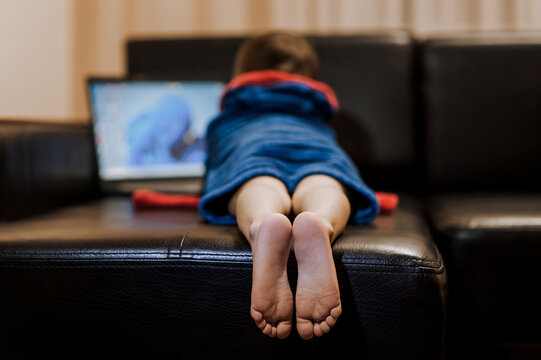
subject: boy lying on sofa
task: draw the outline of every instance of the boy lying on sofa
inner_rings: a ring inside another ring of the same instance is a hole
[[[201,214],[213,224],[236,224],[251,245],[253,257],[253,276],[251,302],[251,315],[258,327],[269,337],[287,338],[292,328],[295,307],[297,332],[306,340],[327,333],[336,322],[341,313],[340,295],[331,248],[332,243],[350,220],[359,224],[368,223],[378,214],[379,208],[374,192],[364,184],[354,164],[339,146],[329,125],[329,121],[338,109],[338,102],[331,88],[315,79],[318,73],[318,59],[313,49],[304,38],[284,33],[271,33],[247,40],[238,51],[234,68],[235,77],[228,85],[222,99],[222,112],[209,125],[207,135],[209,157],[207,163],[206,188],[199,206]],[[297,290],[294,298],[287,277],[287,264],[292,237],[298,268]]]

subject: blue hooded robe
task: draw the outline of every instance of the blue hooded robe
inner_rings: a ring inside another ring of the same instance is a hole
[[[205,219],[214,224],[236,224],[236,218],[228,212],[228,202],[240,186],[248,180],[258,176],[266,175],[275,177],[284,182],[291,196],[300,180],[310,175],[323,174],[332,177],[344,185],[351,205],[350,221],[357,224],[368,224],[379,213],[379,207],[373,191],[363,182],[355,165],[340,147],[328,122],[337,110],[334,94],[325,84],[301,76],[270,70],[248,73],[238,76],[252,79],[248,81],[234,81],[228,85],[222,99],[222,112],[209,123],[207,131],[208,157],[204,193],[199,205],[200,212]]]

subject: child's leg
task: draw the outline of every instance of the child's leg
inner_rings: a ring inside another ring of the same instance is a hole
[[[324,223],[329,232],[330,242],[332,243],[345,227],[349,218],[350,212],[350,204],[345,192],[343,185],[333,178],[326,175],[315,174],[304,178],[297,186],[293,195],[293,210],[295,214],[299,214],[305,211],[310,211],[316,214]]]
[[[242,186],[231,200],[229,206],[230,212],[236,216],[239,228],[251,245],[253,260],[253,271],[251,305],[251,315],[258,327],[268,336],[283,338],[287,337],[291,331],[294,300],[287,276],[287,262],[290,250],[290,242],[292,226],[285,214],[289,214],[291,207],[291,200],[284,184],[278,179],[267,176],[261,176],[250,180]]]
[[[323,175],[313,175],[305,178],[298,185],[293,195],[293,210],[297,215],[293,224],[293,234],[295,250],[298,266],[298,278],[296,298],[296,307],[297,329],[302,338],[309,339],[315,335],[320,336],[329,331],[341,313],[340,295],[332,253],[331,243],[344,229],[350,214],[350,205],[342,185],[333,178]]]
[[[291,199],[285,186],[279,179],[269,176],[260,176],[249,180],[241,186],[229,202],[229,212],[236,216],[239,229],[243,233],[253,248],[253,238],[256,234],[264,218],[269,214],[276,213],[288,215],[291,210]]]

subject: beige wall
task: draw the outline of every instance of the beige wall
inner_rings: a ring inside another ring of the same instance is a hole
[[[0,0],[0,118],[55,119],[69,121],[85,121],[88,117],[84,81],[88,75],[121,76],[124,72],[124,41],[131,37],[214,35],[247,34],[277,28],[309,33],[361,32],[389,29],[407,29],[419,35],[442,31],[462,31],[541,30],[541,0],[45,0]]]
[[[0,118],[20,117],[25,118],[60,118],[65,119],[73,117],[71,78],[73,74],[72,47],[71,48],[73,21],[71,0],[38,1],[34,0],[0,0]]]

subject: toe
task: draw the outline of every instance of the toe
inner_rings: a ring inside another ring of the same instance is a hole
[[[266,334],[264,335],[270,336],[272,331],[272,327],[271,325],[267,323],[263,329],[262,330],[263,334]]]
[[[283,339],[287,338],[290,333],[291,329],[291,322],[280,322],[277,326],[277,332],[276,336],[281,339]]]
[[[324,334],[329,333],[327,332],[331,331],[331,327],[329,325],[326,321],[322,321],[319,325],[319,326],[321,330]]]
[[[342,311],[341,306],[342,305],[338,305],[330,311],[330,315],[335,319],[336,319],[340,316]]]
[[[256,323],[256,325],[259,329],[264,330],[268,324],[265,320],[263,320],[258,323]]]
[[[335,318],[331,315],[329,315],[325,320],[326,324],[330,327],[334,326],[336,323],[337,319]]]
[[[297,330],[299,334],[299,335],[302,339],[307,340],[312,338],[314,334],[314,326],[312,322],[308,320],[304,319],[301,319],[297,318]]]
[[[252,318],[253,318],[256,323],[259,323],[262,319],[263,321],[263,317],[262,313],[252,308],[251,309],[250,313]]]
[[[314,335],[318,337],[322,336],[323,334],[322,329],[321,331],[320,325],[319,323],[315,323],[314,326]]]
[[[320,330],[321,328],[322,333],[328,333],[330,331],[330,327],[327,323],[326,321],[322,321],[319,325],[320,325]]]
[[[259,329],[263,330],[267,325],[267,321],[264,319],[262,314],[258,311],[256,311],[252,309],[251,313],[252,317],[252,319],[254,319],[255,324]]]

